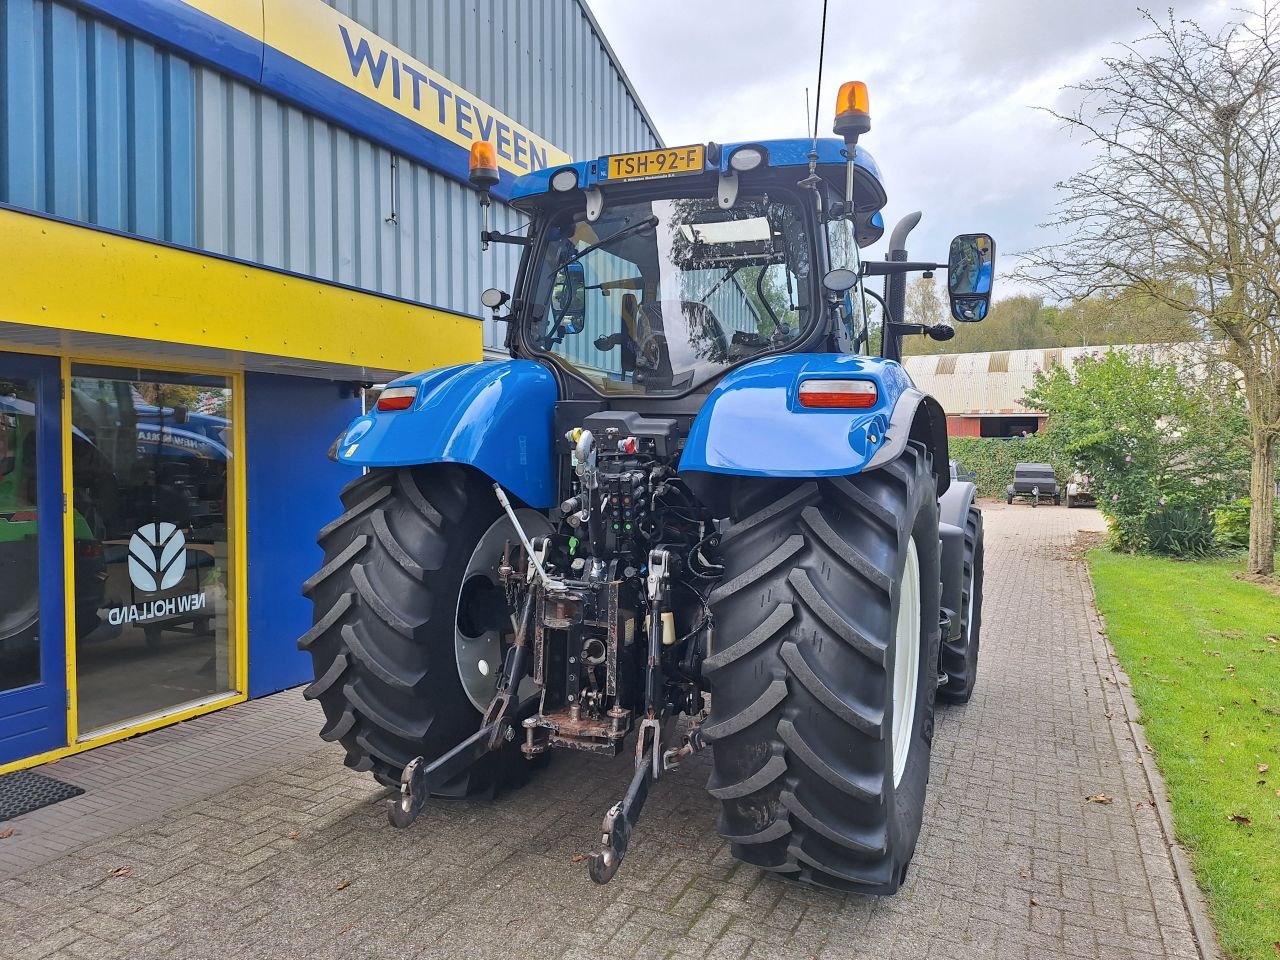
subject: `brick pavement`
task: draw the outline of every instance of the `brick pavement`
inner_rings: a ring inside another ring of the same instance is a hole
[[[888,901],[836,895],[787,883],[733,861],[715,833],[716,807],[703,789],[709,766],[702,757],[655,787],[630,856],[612,885],[596,888],[573,858],[593,844],[602,812],[624,789],[630,762],[564,755],[526,788],[490,803],[436,804],[414,828],[395,832],[384,820],[385,790],[342,767],[338,751],[311,738],[319,717],[292,692],[186,724],[169,736],[178,743],[241,724],[242,734],[204,747],[228,761],[240,750],[249,764],[175,776],[186,795],[167,792],[162,764],[142,774],[170,800],[137,798],[141,812],[132,826],[103,819],[86,801],[120,795],[112,779],[163,733],[65,761],[50,771],[91,788],[88,796],[13,821],[15,836],[0,843],[0,878],[11,851],[35,850],[34,859],[55,857],[61,844],[79,849],[0,881],[0,955],[7,957],[292,957],[803,958],[1194,958],[1199,956],[1137,748],[1129,736],[1119,684],[1092,611],[1087,575],[1069,548],[1078,529],[1100,526],[1094,511],[989,506],[984,645],[977,696],[966,708],[945,708],[938,725],[924,832],[907,885]],[[1097,792],[1115,798],[1109,806],[1083,802]]]

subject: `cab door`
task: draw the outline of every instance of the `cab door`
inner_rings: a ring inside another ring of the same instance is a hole
[[[63,576],[59,360],[0,352],[0,767],[67,744],[66,716],[65,615]]]

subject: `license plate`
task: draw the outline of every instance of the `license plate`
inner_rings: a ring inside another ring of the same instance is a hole
[[[630,180],[666,177],[703,172],[705,162],[705,145],[684,146],[617,155],[607,157],[607,180]]]

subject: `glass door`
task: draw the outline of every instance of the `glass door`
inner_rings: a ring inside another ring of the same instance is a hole
[[[61,489],[60,413],[57,359],[0,353],[0,766],[67,744]]]
[[[72,499],[77,525],[75,536],[77,713],[80,739],[128,727],[221,698],[235,691],[234,634],[231,583],[232,380],[228,377],[73,364],[70,388],[73,432]],[[101,584],[97,594],[80,596],[80,585]]]

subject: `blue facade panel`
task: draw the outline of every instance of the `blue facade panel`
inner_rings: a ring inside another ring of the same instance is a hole
[[[0,8],[0,202],[183,245],[196,244],[196,119],[193,68],[184,60],[67,6],[43,0],[5,0]]]
[[[338,492],[359,472],[327,460],[326,451],[339,432],[361,411],[358,399],[342,396],[338,383],[308,378],[249,373],[245,378],[248,563],[248,619],[249,697],[258,697],[311,680],[310,658],[296,648],[296,641],[311,625],[311,603],[301,595],[302,583],[322,565],[322,552],[315,542],[316,532],[334,518],[339,507]]]

